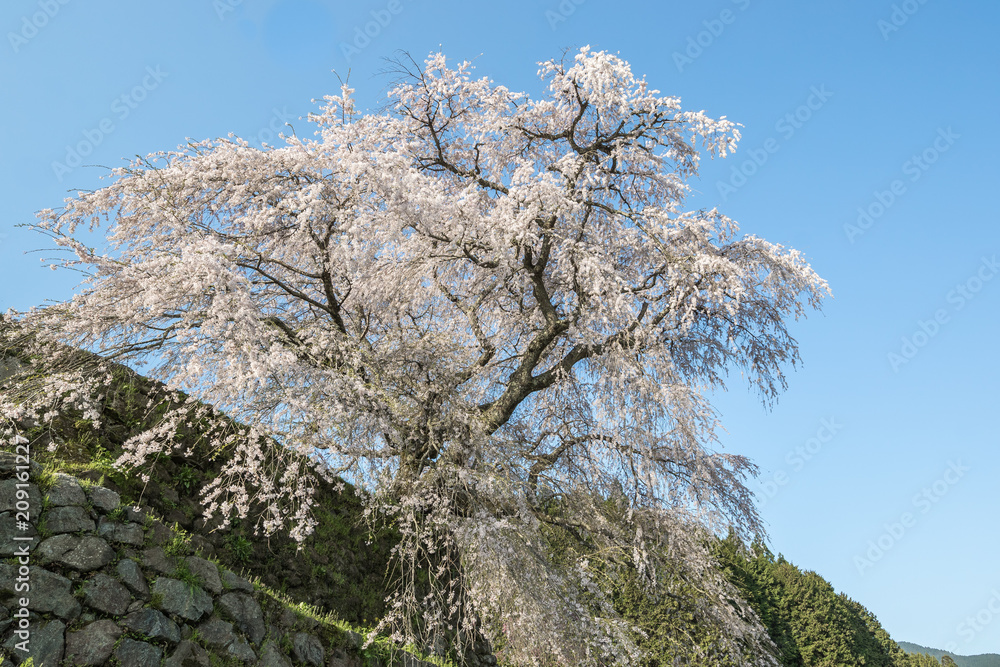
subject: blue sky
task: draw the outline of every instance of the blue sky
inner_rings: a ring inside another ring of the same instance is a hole
[[[513,89],[538,92],[535,63],[581,45],[617,52],[663,93],[682,96],[685,106],[744,124],[741,149],[728,160],[705,161],[691,206],[718,206],[747,232],[799,249],[830,284],[835,296],[821,312],[793,325],[805,364],[789,375],[789,388],[770,412],[735,377],[729,392],[717,395],[727,450],[751,456],[761,466],[760,497],[772,548],[805,569],[813,569],[874,612],[894,638],[966,653],[1000,652],[1000,547],[996,410],[1000,362],[995,345],[1000,324],[1000,207],[995,196],[1000,138],[994,128],[1000,103],[1000,4],[983,0],[871,0],[866,3],[717,0],[696,3],[580,0],[491,3],[418,0],[219,0],[99,4],[70,0],[7,0],[0,9],[0,214],[0,309],[22,308],[71,296],[74,276],[46,270],[32,249],[46,246],[44,238],[14,225],[31,221],[37,209],[58,206],[68,191],[98,187],[102,171],[126,158],[232,132],[254,141],[276,141],[275,131],[289,121],[300,135],[312,132],[302,117],[317,107],[310,101],[337,90],[336,72],[349,75],[362,106],[378,106],[390,79],[378,73],[397,49],[419,58],[440,47],[452,59],[476,59],[478,71]]]

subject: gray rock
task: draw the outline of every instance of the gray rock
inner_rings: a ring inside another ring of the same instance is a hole
[[[209,654],[201,647],[191,641],[185,640],[178,645],[173,654],[164,661],[163,667],[210,667],[210,662]]]
[[[20,458],[12,452],[0,452],[0,477],[12,477],[26,471],[24,469],[24,459]],[[42,470],[42,466],[35,463],[34,459],[29,459],[27,473],[32,477],[36,477]]]
[[[222,613],[232,619],[238,629],[251,640],[253,644],[259,646],[265,634],[266,629],[262,610],[257,602],[246,593],[231,592],[225,594],[218,598],[218,604]]]
[[[166,640],[175,644],[181,641],[181,633],[177,624],[159,611],[152,609],[146,608],[130,613],[122,619],[120,623],[125,628],[141,634],[149,639],[158,640]]]
[[[63,619],[76,619],[80,614],[80,605],[71,592],[72,583],[69,579],[35,566],[30,566],[27,579],[31,587],[28,608],[39,613],[52,613]],[[15,581],[20,577],[14,565],[0,564],[0,593],[14,595],[15,585],[24,582]]]
[[[0,452],[0,475],[8,475],[16,470],[18,464],[16,455],[12,452],[5,452]],[[0,381],[2,381],[2,369],[0,371]],[[0,360],[0,369],[3,367],[3,362]]]
[[[86,504],[87,500],[83,489],[75,477],[62,473],[56,473],[55,478],[55,482],[49,490],[47,495],[48,503],[52,507],[75,506],[82,506]]]
[[[292,662],[273,644],[275,643],[268,641],[262,649],[259,663],[259,667],[292,667]]]
[[[359,656],[349,654],[342,648],[338,647],[333,649],[331,658],[326,667],[362,667],[362,662]]]
[[[223,569],[221,572],[221,580],[225,589],[238,591],[253,592],[254,588],[252,583],[228,570]]]
[[[325,656],[325,651],[323,646],[318,638],[310,634],[301,632],[291,634],[292,653],[296,661],[318,667],[323,667]]]
[[[27,503],[27,510],[33,518],[38,516],[42,510],[42,497],[36,484],[24,483],[12,478],[0,482],[0,512],[15,511],[18,503]]]
[[[192,523],[186,514],[179,508],[173,508],[164,514],[163,519],[166,524],[175,528],[181,528],[188,529],[192,528]]]
[[[178,580],[166,577],[159,577],[151,588],[152,595],[161,597],[159,608],[168,613],[173,614],[190,621],[197,621],[214,610],[211,596],[201,588]]]
[[[23,545],[27,545],[28,554],[33,552],[39,543],[40,539],[34,525],[29,523],[26,530],[21,530],[20,526],[24,523],[17,519],[15,512],[0,513],[0,557],[8,557],[21,554]],[[26,540],[14,538],[31,538]]]
[[[122,632],[114,622],[107,619],[92,622],[76,632],[66,634],[65,656],[73,665],[102,665],[109,659],[116,643]]]
[[[24,465],[24,459],[13,453],[7,452],[0,452],[0,476],[7,477],[12,477],[21,473],[25,472]],[[43,470],[42,466],[29,457],[29,462],[27,468],[30,478],[36,478]]]
[[[28,653],[14,652],[15,644],[21,639],[14,635],[3,645],[18,660],[32,658],[35,666],[40,667],[60,664],[63,657],[65,641],[65,624],[60,621],[55,620],[39,625],[40,619],[35,618],[31,620],[30,633],[30,641],[28,647]]]
[[[165,575],[172,575],[176,569],[176,560],[166,556],[162,547],[153,547],[142,552],[142,560],[143,566]]]
[[[94,532],[95,524],[85,509],[79,506],[61,506],[48,511],[44,516],[45,521],[44,528],[51,534],[72,533],[83,531]]]
[[[62,534],[44,540],[38,547],[36,555],[42,564],[56,563],[83,572],[99,569],[112,561],[115,555],[113,551],[103,539],[90,535],[80,537],[68,534]]]
[[[210,558],[214,557],[215,551],[214,545],[207,539],[201,535],[197,534],[192,534],[190,537],[190,543],[194,553],[207,558]]]
[[[278,618],[278,624],[286,628],[290,628],[294,627],[298,619],[298,615],[292,608],[284,607],[281,611]]]
[[[118,645],[114,652],[114,656],[118,659],[120,667],[143,667],[158,666],[162,658],[162,649],[145,642],[137,641],[126,637]]]
[[[128,506],[125,510],[125,516],[128,521],[142,525],[144,526],[149,516],[147,508],[139,508],[132,506]]]
[[[119,616],[125,613],[131,601],[131,597],[127,589],[115,579],[103,573],[97,573],[83,585],[84,599],[87,606],[114,616]]]
[[[116,566],[116,571],[121,581],[131,590],[136,594],[144,598],[148,597],[149,593],[149,589],[141,569],[135,561],[130,559],[121,559]]]
[[[194,556],[190,556],[184,559],[189,569],[201,582],[203,587],[211,593],[218,594],[222,592],[223,588],[217,566],[210,561]]]
[[[147,536],[151,544],[157,546],[161,546],[170,541],[173,537],[173,532],[160,521],[153,521],[149,526]]]
[[[120,495],[112,490],[99,486],[92,486],[87,492],[91,504],[105,513],[108,513],[114,510],[121,504]]]
[[[100,536],[113,542],[131,545],[132,546],[141,546],[144,544],[145,534],[142,528],[135,524],[125,524],[112,521],[105,517],[101,517],[97,529]]]
[[[236,637],[236,639],[230,644],[226,650],[228,654],[243,662],[253,662],[257,660],[257,656],[249,644],[241,637]]]
[[[213,617],[198,626],[198,637],[209,646],[219,648],[223,648],[229,645],[236,639],[236,635],[233,631],[233,624],[221,619],[217,617]]]

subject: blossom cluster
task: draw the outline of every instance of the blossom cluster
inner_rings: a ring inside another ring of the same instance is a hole
[[[717,451],[715,413],[704,394],[737,368],[768,402],[785,387],[784,368],[799,358],[785,323],[820,305],[829,290],[798,252],[753,236],[737,237],[737,224],[717,210],[688,210],[684,203],[702,154],[725,157],[740,139],[734,122],[682,109],[678,97],[661,96],[614,54],[584,48],[570,58],[539,65],[546,94],[536,99],[474,75],[470,62],[449,65],[443,54],[398,63],[401,78],[382,113],[360,113],[347,84],[314,114],[315,137],[287,136],[283,146],[256,148],[235,137],[199,142],[144,158],[114,172],[109,186],[67,199],[63,209],[43,211],[37,227],[70,253],[62,265],[88,274],[74,299],[21,317],[38,335],[123,360],[145,360],[167,387],[214,407],[205,415],[177,394],[168,412],[131,441],[122,465],[134,465],[171,446],[190,420],[215,420],[209,445],[228,453],[223,475],[202,490],[212,507],[227,516],[244,514],[254,502],[274,509],[261,526],[269,532],[288,525],[297,539],[308,533],[313,480],[341,475],[371,493],[373,511],[401,530],[399,588],[392,600],[401,640],[427,639],[421,633],[485,634],[508,661],[521,664],[633,664],[639,660],[633,634],[593,578],[594,563],[584,555],[568,564],[553,557],[551,523],[562,522],[617,564],[634,568],[655,588],[668,561],[707,595],[706,614],[726,629],[735,665],[750,645],[767,654],[758,622],[719,577],[699,537],[731,528],[747,539],[764,533],[744,480],[757,471],[743,456]],[[78,229],[107,226],[107,248],[89,249],[73,237]],[[76,377],[51,376],[45,395],[72,402]]]

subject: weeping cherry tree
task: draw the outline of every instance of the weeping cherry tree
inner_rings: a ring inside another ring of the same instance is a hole
[[[250,437],[213,443],[230,449],[224,473],[201,491],[208,509],[227,518],[246,514],[253,502],[267,507],[260,529],[307,536],[316,479],[342,476],[365,490],[371,513],[397,528],[395,587],[383,628],[402,641],[486,636],[501,658],[512,664],[634,665],[641,659],[633,630],[616,611],[595,572],[627,566],[655,592],[669,571],[703,593],[702,613],[720,628],[729,664],[775,664],[761,623],[714,567],[705,538],[730,529],[748,540],[763,534],[746,481],[756,470],[745,457],[718,451],[716,416],[705,394],[738,370],[768,403],[786,386],[782,370],[799,358],[785,324],[820,304],[829,289],[797,252],[752,236],[737,237],[737,224],[716,210],[687,210],[685,200],[702,152],[724,158],[740,137],[733,122],[682,109],[678,98],[661,96],[615,55],[583,48],[573,57],[539,64],[545,93],[538,100],[473,75],[469,62],[450,66],[442,55],[398,63],[400,78],[380,113],[360,113],[346,84],[313,115],[315,138],[285,137],[283,146],[256,148],[235,137],[194,143],[114,169],[109,186],[66,199],[64,209],[43,211],[36,226],[69,252],[62,264],[86,273],[76,297],[17,317],[40,338],[93,350],[109,360],[146,362],[153,376],[192,398],[176,401],[155,427],[132,439],[118,464],[138,469],[156,453],[174,449],[198,399],[246,426]],[[84,396],[73,383],[101,383],[101,374],[55,374],[36,400]],[[558,532],[587,545],[592,558],[564,556],[551,539]],[[106,227],[107,246],[99,251],[82,244],[78,231]],[[276,442],[288,456],[265,466],[264,441]]]

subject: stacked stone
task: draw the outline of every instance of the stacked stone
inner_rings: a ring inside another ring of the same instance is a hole
[[[268,623],[251,582],[199,556],[170,556],[163,547],[174,535],[163,523],[133,508],[123,508],[118,493],[98,485],[83,485],[74,477],[59,473],[44,496],[35,483],[19,487],[30,508],[30,526],[23,526],[16,515],[18,482],[14,454],[0,452],[0,654],[16,664],[32,656],[35,666],[116,664],[125,667],[210,665],[210,653],[230,662],[273,666],[360,667],[360,658],[342,648],[327,648],[316,634],[291,631],[298,617],[290,609]],[[28,598],[29,653],[18,651],[16,610],[22,597]],[[16,585],[23,575],[16,554],[26,550],[28,593]],[[407,665],[427,664],[407,659]]]

